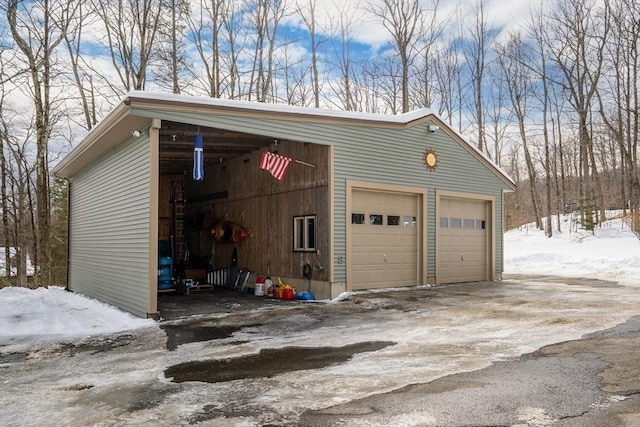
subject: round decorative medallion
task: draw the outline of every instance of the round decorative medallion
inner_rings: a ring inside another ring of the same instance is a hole
[[[424,154],[424,163],[426,168],[431,171],[432,171],[436,169],[438,160],[435,151],[431,150],[427,150]]]

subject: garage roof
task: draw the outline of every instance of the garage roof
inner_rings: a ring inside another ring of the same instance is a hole
[[[509,185],[515,188],[513,180],[481,152],[453,130],[429,109],[420,109],[412,112],[396,115],[379,114],[323,109],[247,101],[218,99],[209,97],[141,91],[134,91],[127,94],[114,110],[92,129],[87,135],[53,170],[57,177],[69,178],[100,156],[131,136],[132,130],[140,129],[154,118],[144,114],[144,108],[172,112],[204,113],[211,115],[218,115],[281,119],[295,121],[370,127],[375,128],[405,128],[431,119],[445,129],[478,157]],[[202,127],[195,123],[163,120],[160,132],[160,162],[168,165],[191,161],[193,150],[193,136],[197,133],[203,134],[206,146],[205,151],[208,161],[224,160],[266,147],[274,141],[271,137],[221,129]]]

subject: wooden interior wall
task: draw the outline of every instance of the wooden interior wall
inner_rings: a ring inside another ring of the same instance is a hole
[[[206,164],[204,181],[194,181],[187,175],[185,185],[187,199],[227,192],[227,197],[203,202],[187,204],[187,220],[206,213],[233,221],[251,230],[253,236],[236,244],[215,243],[214,268],[223,268],[231,265],[233,249],[237,247],[238,267],[247,267],[253,272],[275,276],[302,277],[302,264],[321,265],[325,269],[314,271],[313,280],[329,280],[329,204],[328,175],[329,147],[320,145],[286,141],[271,147],[271,151],[316,165],[316,168],[294,163],[290,164],[283,180],[279,181],[268,172],[259,168],[261,151],[222,163]],[[316,252],[293,252],[293,217],[303,215],[316,215]],[[206,256],[210,252],[211,242],[209,230],[200,230],[187,226],[188,247],[192,255]]]

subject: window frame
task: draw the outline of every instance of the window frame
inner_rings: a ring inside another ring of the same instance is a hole
[[[301,215],[293,217],[293,252],[315,252],[317,249],[317,215],[313,214],[314,215]],[[300,238],[300,232],[304,233],[301,240]],[[300,241],[302,242],[302,246],[297,245]],[[301,223],[301,227],[299,227],[299,223]],[[311,223],[313,227],[309,227]]]

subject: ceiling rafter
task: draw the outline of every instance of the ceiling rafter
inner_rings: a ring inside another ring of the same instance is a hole
[[[192,167],[194,139],[197,134],[203,135],[204,158],[206,163],[220,162],[251,153],[257,150],[265,149],[274,143],[274,139],[266,136],[245,133],[169,121],[162,121],[162,126],[159,132],[159,152],[161,173],[182,173]]]

